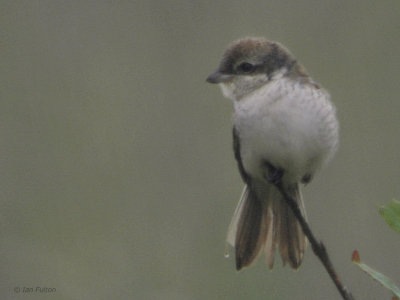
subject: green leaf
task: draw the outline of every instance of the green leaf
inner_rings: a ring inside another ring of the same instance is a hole
[[[400,233],[400,201],[394,200],[393,201],[386,205],[379,208],[379,212],[386,222],[391,228],[399,233]]]
[[[360,261],[360,257],[358,252],[356,249],[353,253],[352,258],[353,263],[354,263],[375,280],[377,281],[392,292],[396,297],[400,297],[400,288],[396,286],[396,285],[391,279],[384,275],[376,271]]]

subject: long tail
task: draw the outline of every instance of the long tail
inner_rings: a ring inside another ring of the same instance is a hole
[[[227,242],[235,248],[236,264],[237,271],[250,265],[256,258],[263,247],[266,257],[267,265],[271,269],[274,263],[274,253],[278,245],[284,266],[288,262],[292,268],[297,269],[301,264],[304,252],[307,244],[306,239],[300,226],[290,208],[286,204],[278,190],[272,185],[264,183],[262,187],[257,187],[253,190],[246,185],[231,222],[228,233]],[[290,195],[296,199],[302,212],[305,216],[304,206],[298,184],[290,189]]]

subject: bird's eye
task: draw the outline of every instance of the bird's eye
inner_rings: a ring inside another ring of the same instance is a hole
[[[238,70],[245,73],[249,73],[253,71],[255,68],[256,67],[252,64],[247,62],[244,62],[242,63],[238,66]]]

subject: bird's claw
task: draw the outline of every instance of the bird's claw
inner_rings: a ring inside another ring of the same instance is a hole
[[[264,164],[266,168],[267,171],[265,175],[264,173],[264,178],[270,183],[275,185],[281,182],[281,180],[284,174],[284,170],[281,168],[277,168],[267,161]]]

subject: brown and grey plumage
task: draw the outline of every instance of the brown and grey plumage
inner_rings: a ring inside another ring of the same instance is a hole
[[[262,38],[246,38],[235,42],[227,49],[217,70],[207,78],[207,82],[220,84],[225,96],[234,100],[234,117],[233,140],[234,152],[245,187],[230,225],[227,241],[235,248],[236,266],[238,270],[251,264],[263,249],[269,269],[273,267],[275,250],[279,250],[283,262],[296,269],[301,265],[307,242],[301,228],[294,215],[272,182],[279,179],[284,185],[286,192],[297,201],[304,216],[305,214],[300,188],[302,183],[308,183],[319,168],[332,157],[338,145],[338,125],[335,114],[335,110],[329,99],[329,94],[311,79],[304,68],[298,63],[291,53],[278,43],[268,41]]]

